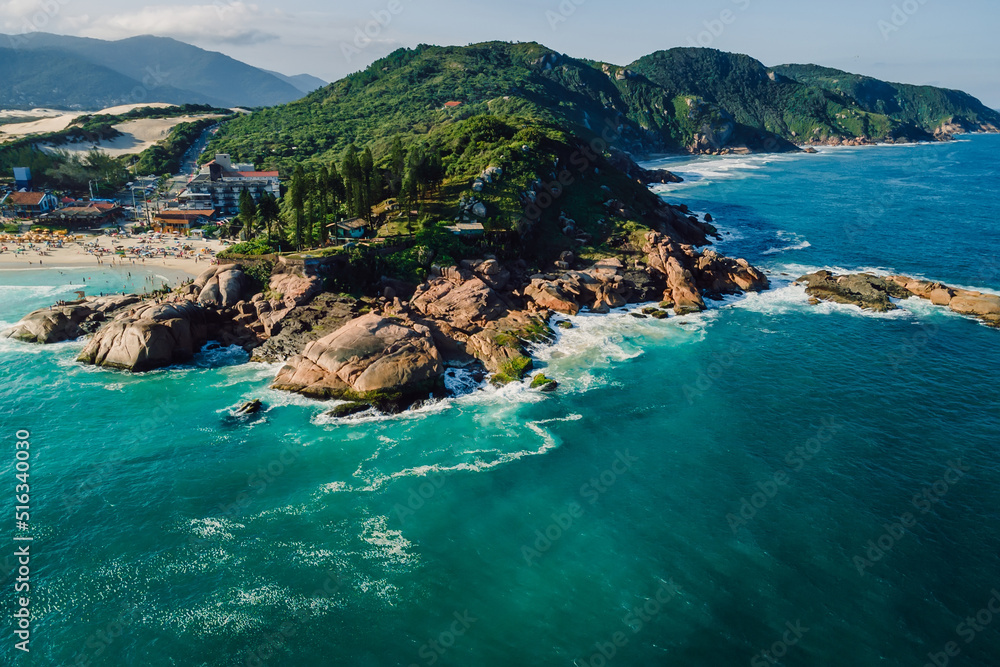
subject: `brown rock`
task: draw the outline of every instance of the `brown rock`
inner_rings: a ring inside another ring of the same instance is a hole
[[[109,314],[138,302],[140,297],[133,295],[124,295],[93,298],[71,304],[36,310],[26,316],[13,327],[2,333],[0,337],[36,343],[49,344],[75,339],[93,330]]]
[[[406,326],[403,322],[387,319],[375,314],[368,314],[355,319],[328,336],[308,344],[302,354],[293,357],[279,372],[272,387],[319,398],[346,398],[359,397],[372,398],[376,395],[402,396],[425,393],[443,372],[441,358],[427,328],[419,325]]]
[[[552,281],[536,280],[524,288],[524,295],[534,301],[539,308],[550,310],[569,315],[575,315],[580,311],[580,306],[576,301],[573,294],[566,289],[566,285]]]
[[[929,298],[934,305],[943,306],[948,306],[954,296],[954,292],[950,289],[942,287],[930,291]]]
[[[959,314],[974,316],[993,326],[1000,326],[1000,296],[995,295],[971,293],[963,291],[952,298],[949,304],[950,309]]]

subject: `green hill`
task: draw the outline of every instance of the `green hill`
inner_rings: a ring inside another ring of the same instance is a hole
[[[761,148],[769,138],[775,146],[791,147],[762,132],[736,133],[731,117],[714,105],[691,96],[671,94],[647,79],[615,66],[574,59],[533,43],[513,44],[495,42],[464,47],[419,46],[415,49],[400,49],[361,72],[349,76],[288,105],[262,110],[227,124],[210,146],[208,153],[227,152],[263,165],[286,168],[299,161],[329,161],[352,142],[372,146],[376,153],[385,149],[386,141],[397,134],[420,138],[441,126],[480,114],[521,117],[551,123],[586,138],[605,136],[612,145],[637,152],[685,150],[707,133],[719,136],[722,146],[745,142]]]
[[[883,139],[893,136],[901,125],[884,114],[864,108],[850,97],[782,77],[749,56],[699,48],[678,48],[651,54],[629,66],[668,91],[695,94],[725,109],[734,116],[736,121],[749,127],[768,131],[798,143],[837,137],[866,137]]]
[[[783,65],[773,69],[779,74],[802,84],[817,87],[835,94],[851,98],[863,109],[873,113],[884,114],[899,122],[916,126],[932,134],[946,124],[956,125],[967,131],[1000,128],[1000,113],[987,107],[974,97],[961,91],[933,87],[884,82],[873,78],[815,65]]]

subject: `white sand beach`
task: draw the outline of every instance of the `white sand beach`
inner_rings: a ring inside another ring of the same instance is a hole
[[[163,267],[196,276],[213,263],[215,254],[225,248],[221,241],[187,238],[167,237],[157,240],[150,236],[119,238],[104,236],[85,236],[81,239],[64,242],[62,247],[7,242],[0,244],[0,271],[40,267],[54,270],[79,267],[126,266]],[[124,256],[115,252],[119,248],[125,251]]]

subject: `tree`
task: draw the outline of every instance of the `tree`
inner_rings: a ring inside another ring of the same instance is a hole
[[[328,231],[326,225],[330,210],[330,199],[331,193],[329,172],[326,166],[321,166],[315,182],[315,195],[319,204],[317,212],[319,229],[318,231],[319,245],[325,246],[328,238]]]
[[[362,217],[364,198],[362,193],[363,183],[361,167],[356,146],[352,143],[346,149],[343,157],[341,170],[345,188],[345,201],[349,214],[358,217]]]
[[[302,236],[304,224],[304,209],[306,193],[306,177],[302,166],[298,165],[295,169],[289,189],[288,194],[292,210],[294,229],[294,241],[297,250],[302,250]]]
[[[370,225],[372,222],[372,216],[371,209],[377,197],[376,189],[377,185],[374,175],[374,164],[373,155],[368,147],[362,152],[359,160],[360,164],[362,183],[362,216]]]
[[[389,192],[394,196],[398,196],[402,188],[402,183],[405,175],[406,163],[406,152],[404,148],[400,137],[396,134],[391,145],[386,172],[386,180]]]
[[[269,192],[266,191],[261,194],[260,199],[257,205],[257,216],[266,229],[267,236],[269,244],[272,240],[272,230],[275,222],[277,222],[280,216],[280,210],[276,198]]]
[[[258,212],[257,205],[251,193],[247,190],[243,190],[240,195],[239,202],[239,218],[242,225],[242,240],[249,241],[253,235],[253,227],[257,219]]]

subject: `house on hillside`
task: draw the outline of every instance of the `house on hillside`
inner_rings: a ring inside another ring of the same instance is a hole
[[[215,159],[203,166],[199,174],[189,182],[185,191],[178,196],[179,200],[194,203],[215,209],[219,213],[225,215],[234,215],[239,213],[239,199],[243,191],[249,191],[256,202],[264,192],[269,192],[276,198],[280,198],[280,180],[278,171],[257,171],[253,165],[248,163],[233,164],[228,154],[216,154]]]
[[[354,218],[354,219],[342,221],[328,225],[328,228],[335,230],[336,238],[349,239],[359,239],[363,237],[365,233],[367,224],[366,221],[360,218]]]
[[[153,215],[152,226],[156,232],[189,235],[192,226],[205,224],[215,219],[216,209],[165,209]]]
[[[486,232],[483,224],[479,222],[461,222],[449,225],[448,225],[443,228],[459,236],[481,236]]]
[[[0,207],[11,209],[15,214],[27,217],[35,217],[56,209],[59,201],[51,194],[40,192],[11,192],[0,201]]]

